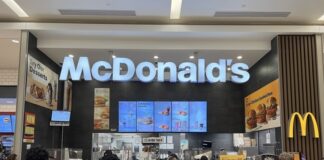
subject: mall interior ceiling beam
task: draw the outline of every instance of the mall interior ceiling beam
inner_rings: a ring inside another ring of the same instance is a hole
[[[104,31],[115,31],[119,30],[121,31],[126,30],[152,32],[248,32],[263,33],[261,32],[270,33],[289,33],[293,34],[310,33],[324,33],[324,26],[320,25],[151,25],[117,24],[90,24],[68,23],[42,23],[20,22],[2,22],[0,25],[0,29],[7,29],[30,30],[52,30],[65,31],[72,30],[76,31],[81,30]]]
[[[244,41],[238,40],[234,41],[212,40],[188,40],[184,41],[174,40],[129,40],[126,39],[122,40],[100,40],[78,39],[48,39],[38,39],[38,48],[42,49],[47,48],[57,48],[82,49],[131,49],[138,50],[136,49],[147,50],[205,50],[226,51],[230,50],[235,51],[270,51],[270,43],[267,41]]]

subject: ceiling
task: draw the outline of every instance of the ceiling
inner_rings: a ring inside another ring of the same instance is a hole
[[[6,31],[2,30],[1,32],[0,30],[0,49],[1,47],[0,54],[0,69],[17,69],[19,64],[19,55],[20,45],[16,43],[13,43],[12,40],[20,40],[20,32],[18,31]]]
[[[217,61],[220,59],[234,59],[234,61],[241,61],[251,66],[270,50],[270,42],[279,32],[262,32],[242,31],[238,32],[234,31],[230,32],[218,31],[208,31],[198,27],[193,30],[187,28],[183,28],[178,31],[178,29],[168,29],[158,26],[137,29],[131,26],[129,28],[121,26],[104,30],[71,28],[66,30],[54,29],[39,29],[31,31],[38,39],[38,48],[51,58],[58,64],[62,63],[64,57],[73,54],[77,60],[79,56],[85,56],[89,57],[91,63],[101,60],[112,61],[112,53],[118,57],[126,57],[132,59],[137,64],[143,61],[155,62],[154,56],[159,56],[159,61],[163,62],[170,61],[179,64],[186,61],[196,61],[197,58],[205,58],[207,63]],[[194,51],[198,53],[195,60],[189,59],[189,56],[194,55]],[[235,59],[240,55],[244,58],[240,60]]]
[[[320,16],[324,14],[324,0],[202,0],[183,0],[181,11],[181,19],[177,20],[169,20],[170,14],[171,0],[15,0],[27,13],[31,17],[27,18],[20,18],[0,0],[0,21],[18,21],[41,22],[65,22],[88,23],[101,23],[140,24],[220,24],[324,24],[324,21],[316,21]],[[78,11],[78,15],[61,15],[60,10]],[[114,11],[134,11],[136,16],[120,14]],[[288,17],[280,17],[281,13],[289,14]]]

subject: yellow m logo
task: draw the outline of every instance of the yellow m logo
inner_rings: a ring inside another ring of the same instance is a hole
[[[288,137],[291,138],[295,137],[294,136],[294,125],[296,117],[297,117],[300,123],[302,134],[302,136],[306,136],[307,128],[307,121],[309,117],[311,118],[313,125],[314,132],[314,136],[315,138],[319,138],[319,130],[317,121],[315,117],[312,113],[309,112],[307,113],[303,116],[299,113],[296,112],[291,115],[289,126],[289,133]]]

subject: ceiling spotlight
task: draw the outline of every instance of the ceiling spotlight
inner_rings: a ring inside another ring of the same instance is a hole
[[[25,11],[17,4],[15,0],[2,0],[6,5],[20,17],[29,17]]]
[[[226,69],[229,71],[231,71],[231,68],[229,67]]]
[[[152,57],[155,59],[156,59],[160,58],[157,56]]]
[[[237,56],[237,60],[238,58],[239,60],[243,58],[242,56]]]
[[[180,19],[181,14],[182,0],[172,0],[171,2],[171,6],[170,19]]]
[[[188,57],[191,59],[194,59],[196,57],[192,55]]]
[[[12,39],[12,42],[18,44],[19,42],[19,41],[14,39],[13,41]]]
[[[74,58],[74,55],[72,54],[67,55],[72,58]]]
[[[116,58],[116,57],[113,53],[112,58]]]

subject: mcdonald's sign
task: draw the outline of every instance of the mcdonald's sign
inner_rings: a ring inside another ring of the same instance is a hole
[[[307,112],[303,117],[300,113],[296,112],[291,115],[289,125],[289,133],[288,137],[291,138],[295,137],[294,136],[294,126],[296,118],[297,117],[298,121],[299,119],[302,135],[302,136],[306,136],[307,134],[307,122],[308,118],[312,118],[311,119],[313,125],[314,133],[314,138],[319,138],[319,129],[317,121],[314,115],[310,112]]]

